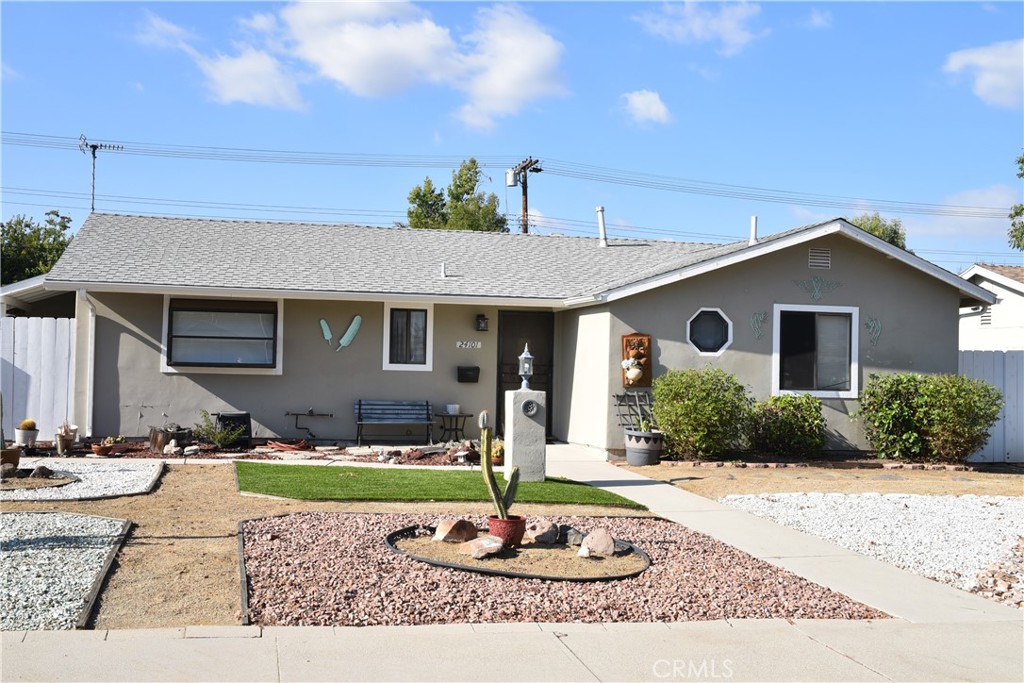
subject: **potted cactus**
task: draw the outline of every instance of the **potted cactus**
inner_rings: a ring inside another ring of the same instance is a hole
[[[3,411],[2,394],[0,394],[0,464],[12,464],[16,469],[20,462],[21,449],[17,447],[7,448],[5,435],[3,429]]]
[[[58,429],[55,435],[55,443],[58,455],[68,455],[72,450],[77,437],[77,427],[65,420]]]
[[[490,430],[487,425],[487,411],[480,413],[479,424],[481,432],[480,442],[481,468],[485,484],[495,508],[496,514],[488,517],[489,534],[501,539],[505,547],[512,548],[521,544],[527,521],[523,516],[510,515],[508,511],[514,501],[520,475],[518,467],[512,467],[504,492],[499,489],[493,470],[494,448]]]
[[[34,447],[36,439],[39,431],[35,421],[31,419],[24,419],[15,430],[15,440],[17,445],[24,447]]]

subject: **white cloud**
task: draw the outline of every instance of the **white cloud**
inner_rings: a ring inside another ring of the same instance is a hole
[[[646,30],[654,35],[673,42],[692,44],[716,42],[721,45],[716,51],[723,56],[737,55],[750,42],[768,34],[768,29],[756,32],[749,26],[760,13],[760,5],[745,3],[716,5],[688,1],[681,4],[666,4],[659,11],[646,13],[635,18]]]
[[[16,80],[21,78],[21,74],[6,63],[2,63],[0,66],[0,73],[2,73],[2,80],[5,81]]]
[[[1024,104],[1024,39],[1001,42],[982,47],[960,50],[950,54],[943,68],[945,72],[954,74],[967,73],[973,77],[974,82],[972,90],[981,100],[990,105],[1020,110]]]
[[[539,24],[516,7],[508,5],[497,5],[479,11],[477,15],[477,29],[466,38],[471,49],[463,58],[468,72],[466,81],[456,80],[453,85],[466,91],[470,99],[458,112],[457,117],[470,126],[486,129],[491,128],[496,117],[516,114],[529,102],[549,96],[560,95],[565,92],[559,66],[564,47],[544,30]]]
[[[249,30],[262,33],[270,33],[278,29],[278,24],[277,19],[272,13],[256,13],[250,17],[244,18],[238,20],[239,25]]]
[[[625,109],[634,122],[642,124],[651,122],[664,124],[671,121],[670,113],[657,92],[648,90],[640,90],[626,93],[621,96],[625,103]]]
[[[146,19],[135,38],[146,44],[162,48],[179,50],[191,58],[206,78],[205,85],[214,101],[226,104],[235,102],[283,109],[303,110],[306,106],[296,85],[296,79],[273,55],[244,44],[237,47],[239,54],[233,56],[218,54],[209,57],[199,52],[192,43],[198,40],[192,33],[146,10]],[[256,21],[255,25],[267,26],[265,22]]]
[[[811,12],[805,23],[806,27],[814,29],[822,29],[831,27],[833,18],[831,12],[825,10],[821,10],[817,8],[812,8]]]
[[[235,56],[218,55],[210,58],[201,56],[196,59],[197,63],[207,79],[206,84],[214,100],[224,104],[238,102],[294,110],[302,110],[306,107],[293,78],[272,55],[249,47],[243,47],[239,55]]]
[[[974,218],[951,216],[915,216],[904,220],[904,224],[908,237],[927,235],[937,236],[984,237],[1005,237],[1009,227],[1009,219],[1004,217],[990,218]],[[942,204],[951,207],[977,207],[1005,209],[1005,213],[1009,214],[1010,206],[1020,201],[1020,190],[1008,185],[998,184],[989,187],[962,191],[945,197]]]

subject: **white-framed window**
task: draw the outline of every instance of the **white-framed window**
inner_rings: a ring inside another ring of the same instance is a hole
[[[393,304],[385,303],[383,346],[383,370],[428,371],[432,370],[433,341],[433,304]]]
[[[733,340],[733,327],[731,321],[720,308],[700,308],[687,322],[687,342],[703,356],[719,356],[730,346]]]
[[[775,304],[773,319],[772,394],[807,393],[819,398],[857,398],[859,394],[858,354],[859,350],[859,309],[854,307]]]
[[[213,299],[164,296],[164,306],[161,363],[161,371],[167,373],[245,374],[282,374],[282,361],[283,305],[281,300]]]

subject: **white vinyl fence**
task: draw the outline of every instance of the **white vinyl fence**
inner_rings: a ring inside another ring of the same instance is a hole
[[[36,420],[40,441],[50,441],[63,421],[72,421],[74,386],[73,348],[74,344],[74,320],[63,318],[0,317],[0,389],[3,401],[3,429],[7,439],[14,440],[14,429],[21,420],[29,418]]]
[[[971,462],[1024,462],[1024,351],[960,351],[959,356],[959,374],[986,381],[991,384],[1002,393],[1005,403],[998,422],[992,428],[990,438],[985,447],[970,458]]]

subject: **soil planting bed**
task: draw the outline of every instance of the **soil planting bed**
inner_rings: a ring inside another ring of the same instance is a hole
[[[412,514],[364,514],[312,512],[248,521],[243,524],[244,564],[248,579],[249,618],[259,625],[333,625],[340,626],[515,622],[673,622],[735,618],[876,619],[887,615],[679,525],[652,518],[550,517],[551,521],[588,531],[602,525],[616,538],[626,540],[649,553],[652,566],[637,577],[611,582],[580,583],[499,577],[431,566],[391,551],[383,541],[390,532],[413,525],[433,525],[438,517]]]

